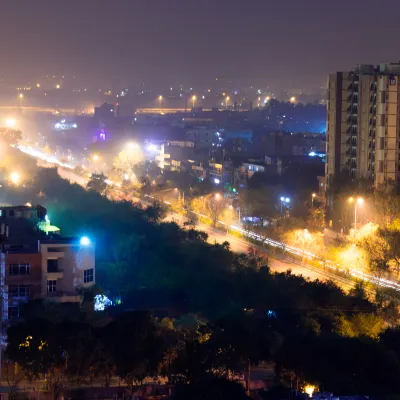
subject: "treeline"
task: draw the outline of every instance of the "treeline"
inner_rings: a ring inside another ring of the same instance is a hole
[[[154,318],[150,313],[141,311],[123,312],[115,316],[108,314],[99,317],[78,313],[55,317],[50,315],[28,319],[8,329],[7,361],[19,364],[19,375],[15,375],[15,367],[12,377],[16,383],[24,378],[40,386],[38,381],[44,378],[55,400],[72,388],[82,385],[110,385],[114,376],[119,378],[132,396],[147,380],[175,384],[178,399],[181,393],[187,393],[208,381],[212,383],[204,390],[206,394],[223,389],[228,381],[235,382],[244,371],[249,371],[261,362],[274,363],[275,384],[300,389],[307,383],[338,394],[368,394],[381,398],[400,391],[399,375],[400,371],[400,330],[388,330],[375,339],[364,337],[346,337],[328,329],[318,330],[309,314],[306,318],[295,315],[289,309],[286,313],[271,311],[261,314],[248,310],[206,322],[187,317],[179,320]],[[229,386],[231,400],[244,398],[243,385]],[[327,311],[325,319],[326,324],[332,324]]]
[[[81,375],[86,381],[98,376],[106,382],[102,371],[111,371],[133,388],[133,384],[142,382],[145,377],[162,376],[185,385],[200,385],[210,374],[233,378],[248,367],[263,361],[274,363],[277,382],[312,383],[338,394],[371,393],[399,393],[400,349],[396,343],[398,332],[387,328],[396,326],[399,317],[397,307],[383,300],[374,304],[367,300],[363,287],[359,284],[348,296],[332,282],[309,281],[289,273],[277,274],[270,273],[267,260],[261,257],[233,254],[228,245],[206,244],[207,235],[194,229],[184,230],[173,223],[160,223],[160,209],[156,206],[144,211],[127,203],[114,203],[94,192],[88,192],[59,178],[54,170],[40,170],[32,184],[18,191],[28,202],[46,205],[52,223],[60,227],[63,234],[90,235],[96,242],[96,282],[110,298],[121,298],[122,304],[111,308],[104,314],[87,312],[48,321],[41,320],[46,313],[27,313],[33,318],[11,328],[7,352],[9,359],[19,363],[31,378],[45,374],[49,383],[76,381]],[[88,363],[83,368],[78,363]]]

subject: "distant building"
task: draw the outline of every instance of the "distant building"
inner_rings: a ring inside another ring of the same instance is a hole
[[[348,173],[349,179],[358,178],[368,179],[378,188],[387,180],[392,180],[400,184],[400,138],[398,134],[400,127],[399,95],[400,91],[400,63],[374,65],[357,65],[354,70],[345,72],[338,72],[329,76],[327,130],[327,158],[325,174],[327,178],[327,187],[334,176],[341,172]]]
[[[186,130],[186,140],[193,142],[196,148],[212,148],[213,146],[217,146],[220,142],[220,136],[218,132],[215,128],[210,128],[206,126],[199,126]]]
[[[107,123],[114,121],[116,114],[116,107],[114,104],[104,103],[103,105],[94,108],[94,113],[93,120],[96,121],[99,126],[104,124],[107,125]]]

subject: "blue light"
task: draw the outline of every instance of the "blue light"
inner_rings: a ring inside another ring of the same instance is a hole
[[[309,156],[312,157],[316,156],[316,153],[313,151],[309,153]]]
[[[90,240],[87,236],[83,236],[80,240],[80,244],[83,246],[89,246],[91,242]]]
[[[289,203],[291,201],[289,200],[291,199],[287,198],[285,199],[286,203]]]
[[[219,184],[220,182],[221,181],[217,178],[215,178],[214,181],[215,184]]]
[[[286,198],[282,197],[279,199],[283,202],[285,199]]]

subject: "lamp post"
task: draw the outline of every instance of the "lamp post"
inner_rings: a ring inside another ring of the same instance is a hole
[[[24,97],[24,96],[21,92],[18,97],[19,97],[20,107],[22,110],[22,101]]]
[[[161,94],[158,99],[159,99],[159,108],[161,108],[163,98]]]
[[[194,110],[195,106],[196,96],[194,96],[196,95],[192,96],[192,100],[193,108]]]
[[[227,95],[225,104],[226,106],[226,110],[228,107],[228,103],[230,99],[229,95],[228,97]]]
[[[218,215],[218,203],[221,199],[222,198],[220,194],[221,193],[215,193],[217,194],[211,196],[208,201],[208,204],[209,210],[211,214],[213,222],[213,227],[215,228]]]
[[[284,204],[287,208],[287,206],[290,202],[290,198],[286,197],[286,198],[282,196],[281,198],[280,196],[281,208],[281,214],[283,211],[283,206]]]
[[[359,198],[355,199],[352,197],[351,196],[348,200],[351,205],[354,201],[354,238],[356,237],[357,223],[357,206],[362,206],[363,202],[364,204],[364,199],[361,197],[357,197]]]
[[[312,197],[311,195],[312,199],[312,207],[313,209],[314,199],[317,195],[315,194],[317,193],[312,193]]]
[[[182,193],[182,205],[186,204],[185,203],[185,199],[184,190],[180,190],[177,188],[174,189],[178,192],[178,203],[179,201]]]

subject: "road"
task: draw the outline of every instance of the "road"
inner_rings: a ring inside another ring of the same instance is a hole
[[[346,290],[350,289],[353,285],[352,281],[338,280],[333,274],[325,273],[322,271],[292,262],[275,258],[269,257],[269,265],[272,271],[280,273],[291,269],[292,274],[301,276],[314,280],[318,279],[322,281],[335,280],[342,288]],[[230,243],[230,249],[235,252],[240,253],[248,253],[249,246],[249,242],[232,235],[227,234],[223,231],[214,228],[208,225],[200,223],[196,225],[196,229],[203,231],[208,234],[208,242],[212,244],[217,243],[221,244],[226,241]],[[182,226],[186,218],[178,214],[170,213],[165,219],[165,221],[175,222]]]

